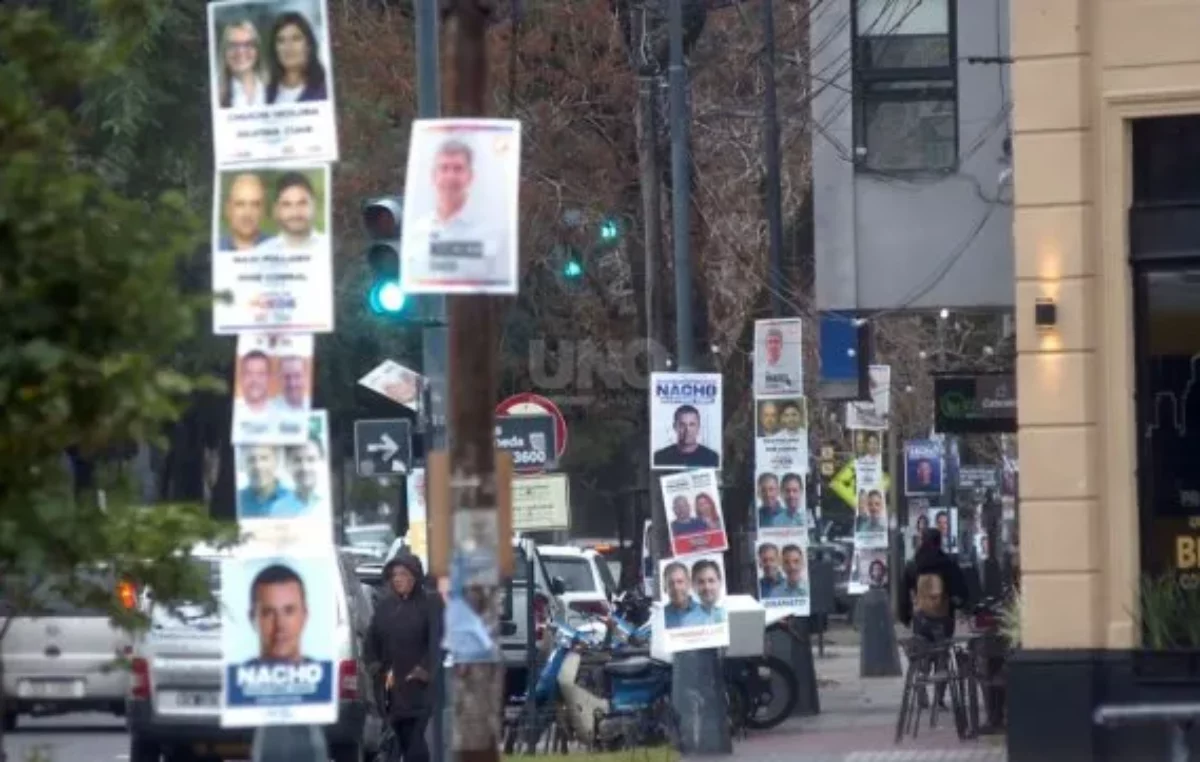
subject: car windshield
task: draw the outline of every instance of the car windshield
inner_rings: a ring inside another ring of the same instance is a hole
[[[616,577],[620,575],[620,566],[619,562],[601,557],[596,558],[596,567],[607,592],[614,595],[617,593],[619,587],[616,581]]]
[[[209,581],[209,588],[214,597],[214,603],[184,602],[171,607],[153,605],[151,613],[151,625],[156,628],[168,628],[184,626],[192,627],[202,623],[206,624],[219,621],[215,603],[219,601],[220,583],[220,563],[218,558],[195,557],[191,560],[201,574],[206,575]]]
[[[581,557],[562,557],[546,556],[542,559],[551,579],[558,577],[563,580],[566,592],[574,593],[583,592],[596,592],[597,588],[591,562]]]
[[[109,612],[101,603],[92,601],[112,591],[114,583],[112,576],[101,571],[78,572],[72,581],[64,576],[33,579],[31,584],[22,584],[16,576],[6,579],[0,587],[0,615],[8,615],[12,607],[20,607],[18,614],[26,616],[108,616]],[[74,590],[70,595],[66,590]]]
[[[346,542],[351,546],[390,546],[396,536],[388,526],[363,526],[361,527],[350,527],[345,530]]]

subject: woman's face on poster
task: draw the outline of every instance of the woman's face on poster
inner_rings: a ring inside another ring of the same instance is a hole
[[[231,73],[236,76],[252,71],[256,67],[258,60],[258,47],[257,36],[253,28],[248,23],[228,26],[225,32],[226,48],[225,63]]]
[[[275,39],[276,55],[280,65],[285,71],[302,71],[306,69],[310,54],[308,41],[302,29],[297,24],[286,24],[278,30]]]
[[[922,514],[917,517],[915,525],[918,536],[929,528],[929,520],[927,515]]]
[[[704,494],[697,496],[695,503],[697,516],[709,522],[716,522],[718,518],[715,505],[710,497]]]

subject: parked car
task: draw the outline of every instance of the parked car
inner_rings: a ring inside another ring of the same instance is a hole
[[[382,559],[396,539],[395,531],[389,524],[383,523],[348,526],[344,527],[344,545],[356,552],[376,558]]]
[[[0,632],[7,628],[0,653],[3,662],[4,730],[14,730],[21,715],[42,715],[84,711],[108,712],[118,716],[124,715],[126,694],[130,684],[130,674],[125,663],[132,650],[133,636],[111,624],[108,611],[76,605],[54,592],[55,586],[48,581],[34,588],[29,598],[37,604],[36,611],[13,617],[0,587]],[[131,586],[110,581],[103,574],[98,582],[106,586],[112,583],[121,601],[131,607],[136,605],[137,595]]]
[[[541,558],[552,581],[561,580],[563,591],[559,597],[568,609],[584,615],[607,616],[610,612],[610,591],[598,567],[604,565],[595,552],[587,552],[575,547],[543,545],[539,547]]]
[[[152,762],[184,756],[248,759],[254,728],[222,728],[220,722],[220,692],[222,684],[221,625],[219,615],[209,607],[195,604],[179,606],[173,611],[153,603],[152,591],[145,591],[140,602],[151,618],[151,627],[134,643],[132,665],[132,678],[126,710],[130,741],[129,762]],[[362,657],[362,636],[370,616],[349,556],[340,556],[338,568],[336,640],[339,654],[338,675],[338,719],[323,729],[333,762],[358,762],[378,749],[382,729]],[[213,592],[219,591],[221,551],[197,547],[192,556],[209,577]]]

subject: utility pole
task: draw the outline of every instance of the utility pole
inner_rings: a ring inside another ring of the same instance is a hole
[[[499,543],[510,539],[500,537],[499,494],[494,447],[494,404],[496,394],[499,344],[494,300],[491,296],[466,295],[449,298],[449,332],[450,372],[455,381],[450,393],[450,498],[454,519],[452,557],[455,561],[484,552],[499,560]],[[501,699],[504,665],[500,660],[454,665],[451,692],[454,710],[452,747],[460,762],[499,762],[500,723],[503,711]],[[481,0],[455,0],[454,9],[452,112],[456,117],[484,116],[487,82],[486,31],[491,4]],[[461,595],[493,637],[499,626],[499,572],[494,566],[489,576],[456,580],[454,595]],[[462,573],[454,568],[452,578]]]
[[[764,0],[761,4],[764,41],[762,63],[764,82],[764,142],[766,173],[766,214],[768,222],[769,244],[769,270],[768,279],[773,317],[781,317],[784,313],[782,261],[783,236],[781,198],[780,144],[775,71],[776,57],[773,0]]]
[[[676,314],[676,371],[693,371],[694,334],[692,316],[692,290],[690,239],[690,114],[688,108],[688,74],[684,57],[683,0],[668,0],[669,72],[671,137],[673,237]]]

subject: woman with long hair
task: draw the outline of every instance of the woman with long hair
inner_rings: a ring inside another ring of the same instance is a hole
[[[326,100],[328,96],[325,70],[319,59],[319,45],[311,25],[301,13],[287,11],[276,18],[270,34],[270,83],[267,89],[267,102],[271,105]]]
[[[703,520],[709,530],[718,530],[722,529],[722,524],[720,516],[713,498],[706,493],[699,493],[695,499],[695,508],[697,517]]]
[[[243,19],[226,25],[222,31],[219,53],[218,95],[220,108],[236,108],[261,106],[267,104],[266,91],[267,74],[265,61],[261,53],[261,40],[257,29],[251,20]]]

